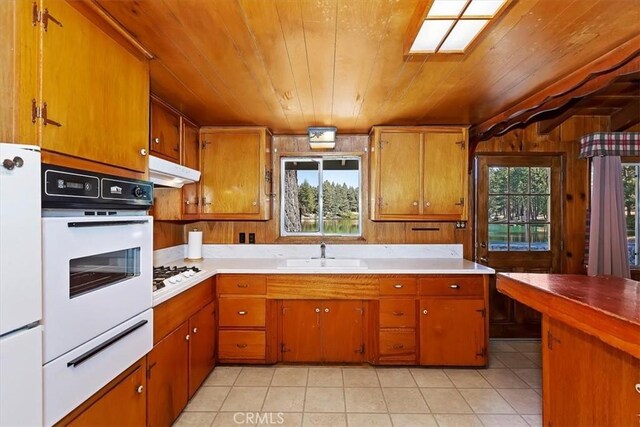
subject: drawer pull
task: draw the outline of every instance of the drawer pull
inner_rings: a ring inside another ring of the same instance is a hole
[[[239,343],[241,344],[237,344],[235,345],[239,348],[246,348],[247,346],[247,344],[243,343]]]
[[[422,312],[423,315],[427,315],[428,314],[428,310],[426,309],[425,308]]]
[[[240,288],[248,288],[248,284],[237,284],[237,287]]]
[[[400,311],[394,311],[393,314],[395,316],[403,316],[404,314],[404,312]]]
[[[144,386],[143,385],[139,385],[136,389],[136,391],[138,394],[142,394],[144,390]]]
[[[320,311],[320,308],[315,308],[315,312],[318,313],[320,313],[321,309]]]
[[[393,288],[399,289],[403,288],[404,285],[400,284],[396,284],[392,286],[395,287]]]
[[[329,311],[329,308],[325,308],[324,311],[326,313],[330,312]]]
[[[247,314],[249,312],[245,311],[242,310],[237,312],[239,314],[237,315],[243,316]]]
[[[458,284],[452,284],[448,286],[452,289],[460,289],[460,285]]]
[[[392,349],[399,350],[404,348],[404,345],[402,344],[394,344]]]

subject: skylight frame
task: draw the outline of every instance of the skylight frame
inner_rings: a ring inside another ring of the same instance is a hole
[[[442,14],[429,17],[429,14],[438,0],[423,0],[416,10],[416,13],[412,19],[404,44],[404,55],[408,57],[424,55],[464,55],[473,49],[476,43],[486,35],[487,29],[497,22],[508,8],[515,0],[504,0],[492,15],[479,15],[464,16],[469,6],[476,2],[479,3],[488,0],[464,0],[464,4],[457,14],[450,15]],[[423,24],[427,21],[452,20],[453,22],[444,36],[437,45],[435,49],[423,50],[418,49],[412,50],[415,43],[422,29]],[[466,46],[461,50],[443,50],[442,48],[448,38],[455,29],[459,21],[475,21],[477,20],[487,21],[480,29],[477,33],[472,36]]]

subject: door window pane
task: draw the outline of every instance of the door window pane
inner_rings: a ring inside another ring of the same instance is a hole
[[[508,169],[499,167],[489,167],[489,194],[503,194],[507,192],[508,176]]]
[[[509,169],[509,189],[510,193],[515,194],[524,193],[528,193],[529,168],[525,167],[513,167]]]
[[[506,222],[507,218],[508,200],[507,196],[489,196],[488,201],[488,210],[489,212],[488,219],[490,223],[495,223]]]
[[[488,224],[489,248],[490,251],[508,251],[508,225],[504,224]]]
[[[532,167],[530,172],[531,184],[531,193],[538,194],[549,194],[550,192],[549,182],[550,168],[546,167]]]
[[[548,224],[542,225],[534,224],[530,224],[530,229],[531,237],[530,250],[535,251],[549,251],[550,249],[549,231],[550,225]]]
[[[509,224],[509,251],[528,251],[529,249],[528,224]]]

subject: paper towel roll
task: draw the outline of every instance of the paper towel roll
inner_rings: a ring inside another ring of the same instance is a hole
[[[202,231],[196,230],[198,229],[194,229],[188,233],[188,238],[187,259],[193,260],[197,260],[202,259]]]

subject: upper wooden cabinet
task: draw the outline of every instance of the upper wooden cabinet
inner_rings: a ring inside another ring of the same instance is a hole
[[[467,168],[468,138],[467,127],[429,127],[373,127],[370,136],[370,216],[371,220],[402,221],[432,220],[443,221],[458,221],[467,219]]]
[[[151,97],[151,128],[149,146],[151,154],[179,164],[180,160],[181,124],[181,117],[157,99]]]
[[[271,154],[271,135],[267,128],[258,127],[218,128],[214,127],[203,127],[200,133],[202,146],[201,157],[202,170],[201,185],[202,204],[201,209],[201,219],[267,220],[271,218],[271,177],[272,173]]]
[[[181,164],[193,169],[200,170],[200,149],[198,132],[199,128],[195,125],[182,118],[182,159]],[[182,211],[183,217],[193,215],[199,214],[200,198],[200,183],[194,183],[192,184],[187,184],[183,187],[182,192],[183,201],[182,206]]]

